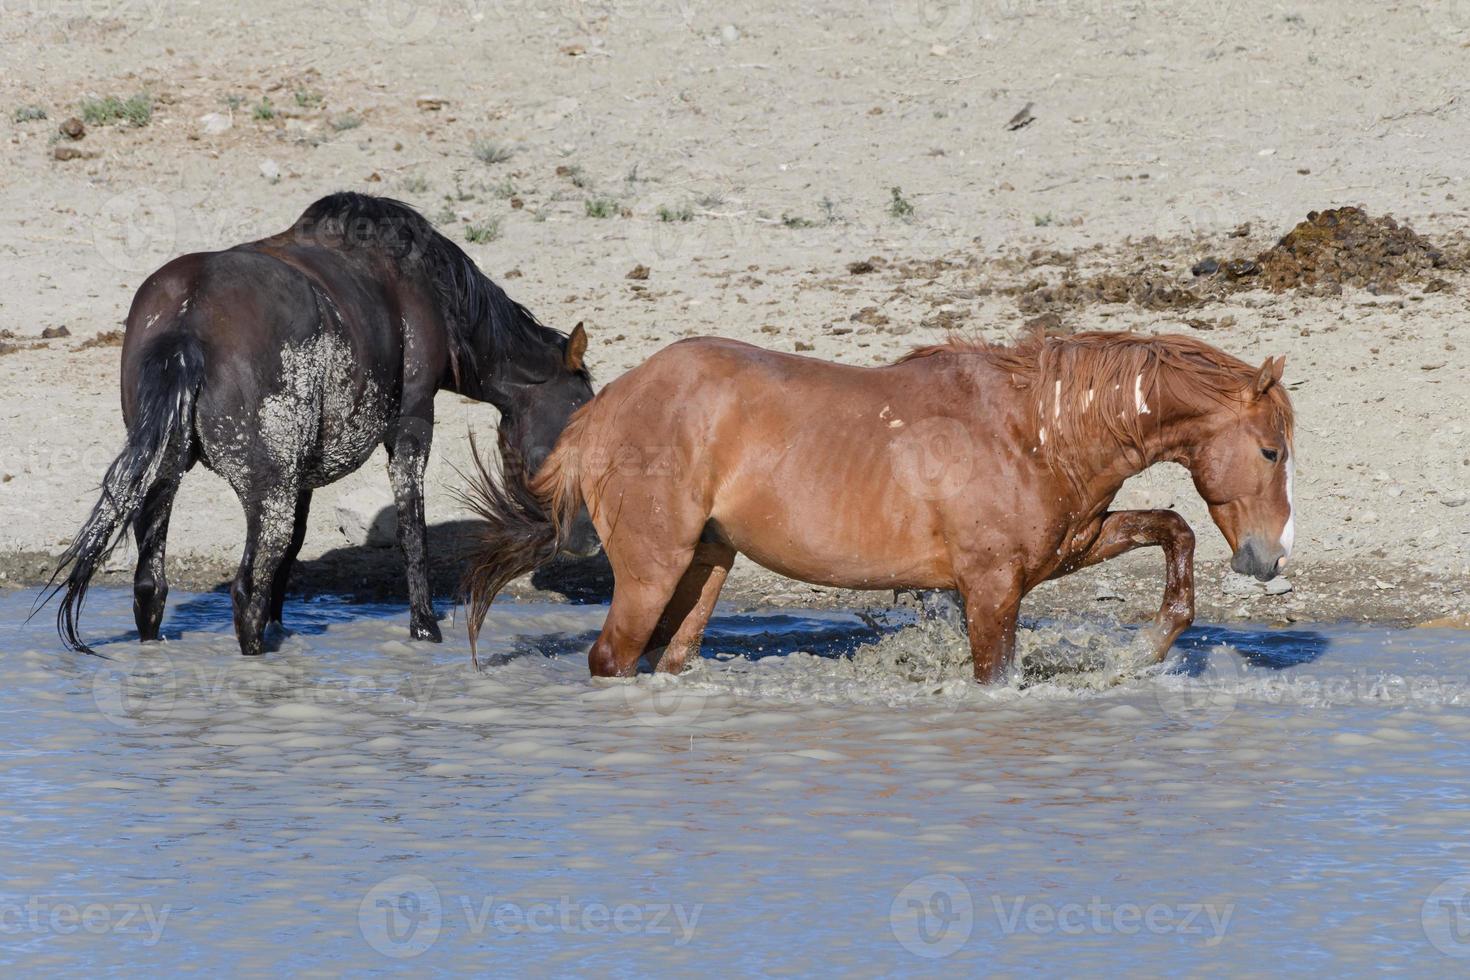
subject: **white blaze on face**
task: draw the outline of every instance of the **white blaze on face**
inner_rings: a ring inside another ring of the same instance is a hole
[[[1150,410],[1144,398],[1142,390],[1142,375],[1140,372],[1135,378],[1135,406],[1138,414],[1149,414]]]
[[[1294,542],[1294,510],[1293,491],[1294,469],[1294,447],[1288,447],[1286,465],[1285,486],[1288,503],[1288,515],[1280,536],[1280,543],[1286,557],[1290,556]]]

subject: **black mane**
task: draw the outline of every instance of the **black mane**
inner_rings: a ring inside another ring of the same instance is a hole
[[[478,327],[487,331],[491,356],[498,358],[529,357],[545,353],[548,347],[560,352],[567,334],[543,325],[532,312],[511,298],[476,266],[473,260],[410,205],[394,199],[351,192],[338,192],[322,198],[310,205],[297,221],[297,228],[312,228],[355,243],[374,244],[398,254],[401,261],[418,261],[436,288],[456,350],[456,373],[461,366],[458,359],[469,359],[469,369],[478,373],[475,338]]]

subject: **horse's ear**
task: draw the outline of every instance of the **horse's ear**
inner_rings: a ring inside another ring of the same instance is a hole
[[[565,353],[565,363],[568,370],[579,371],[583,369],[583,358],[587,345],[587,336],[582,322],[578,322],[569,336]]]
[[[1267,357],[1256,374],[1253,384],[1253,396],[1259,398],[1274,384],[1279,383],[1282,377],[1284,368],[1284,357]]]

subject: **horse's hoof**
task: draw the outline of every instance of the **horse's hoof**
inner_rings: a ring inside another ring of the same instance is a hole
[[[431,620],[426,622],[411,622],[410,633],[412,639],[437,643],[442,642],[442,635],[437,623]]]

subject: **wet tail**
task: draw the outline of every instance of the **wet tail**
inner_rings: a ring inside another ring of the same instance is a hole
[[[483,620],[497,594],[511,581],[551,561],[566,544],[582,502],[579,444],[591,404],[574,414],[549,457],[530,481],[523,478],[519,460],[501,443],[502,477],[493,474],[471,439],[475,470],[460,498],[485,524],[476,530],[468,551],[468,567],[462,585],[472,657],[478,667],[476,644]]]
[[[137,517],[149,492],[166,481],[178,481],[187,468],[192,445],[195,402],[204,377],[203,351],[195,336],[177,332],[162,335],[142,354],[136,415],[129,429],[126,446],[109,467],[103,479],[101,497],[63,555],[38,603],[37,609],[59,593],[63,594],[57,613],[57,628],[64,645],[76,651],[92,653],[78,635],[78,622],[90,580]]]

